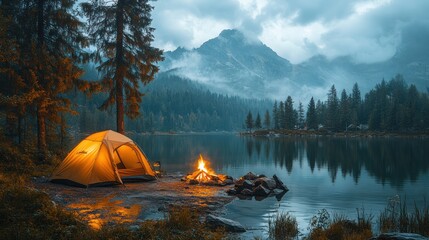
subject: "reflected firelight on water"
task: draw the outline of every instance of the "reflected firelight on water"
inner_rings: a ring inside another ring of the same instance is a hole
[[[93,203],[84,202],[86,203],[70,203],[67,207],[74,210],[87,221],[90,227],[97,230],[102,228],[101,227],[110,223],[128,223],[135,222],[141,210],[141,206],[137,205],[133,205],[129,207],[120,205],[124,202],[116,199],[112,201],[113,195],[102,198],[100,201]]]

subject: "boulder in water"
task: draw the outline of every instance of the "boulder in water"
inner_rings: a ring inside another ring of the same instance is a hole
[[[243,187],[247,189],[253,189],[254,185],[254,184],[253,182],[249,180],[245,180],[243,183]]]
[[[264,196],[264,197],[269,195],[270,191],[270,190],[266,188],[261,184],[262,185],[258,185],[253,191],[253,194],[256,196]]]
[[[277,185],[275,180],[266,177],[262,177],[255,180],[254,185],[257,186],[261,185],[266,188],[270,190],[271,190],[275,189]]]
[[[285,191],[289,191],[289,190],[285,184],[275,175],[273,175],[273,179],[274,179],[276,183],[276,187]]]
[[[248,180],[253,180],[257,179],[257,175],[253,174],[252,172],[248,172],[247,174],[242,177],[243,179]]]

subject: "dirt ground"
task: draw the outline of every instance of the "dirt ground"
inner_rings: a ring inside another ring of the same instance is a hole
[[[219,215],[223,213],[225,204],[229,203],[235,197],[229,196],[225,193],[228,187],[193,185],[180,181],[181,176],[168,175],[151,182],[145,182],[127,183],[124,185],[120,185],[105,187],[81,188],[51,183],[43,179],[35,179],[33,182],[34,187],[49,194],[54,202],[71,210],[76,212],[94,228],[100,228],[102,225],[120,223],[137,223],[149,219],[160,219],[164,217],[168,208],[174,205],[179,206],[187,206],[196,211],[204,213],[212,213]]]

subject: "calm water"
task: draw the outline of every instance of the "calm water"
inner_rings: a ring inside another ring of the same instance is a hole
[[[344,214],[355,219],[357,208],[364,208],[366,213],[377,215],[384,209],[389,199],[396,195],[406,198],[410,204],[424,205],[424,198],[429,196],[429,139],[379,138],[311,138],[305,137],[255,138],[226,135],[187,135],[165,136],[133,136],[134,140],[139,144],[152,161],[160,160],[163,168],[170,173],[187,173],[193,171],[198,157],[200,153],[211,162],[211,168],[219,173],[224,173],[237,178],[250,171],[271,176],[276,173],[291,190],[278,202],[273,196],[262,201],[250,200],[235,200],[227,206],[227,217],[238,221],[248,228],[256,229],[246,234],[253,236],[263,236],[269,218],[280,211],[290,212],[297,218],[301,232],[306,232],[310,218],[323,208],[332,213]]]

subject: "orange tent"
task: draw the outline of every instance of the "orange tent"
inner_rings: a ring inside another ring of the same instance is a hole
[[[123,135],[111,130],[107,130],[90,135],[79,143],[67,156],[54,172],[51,178],[51,182],[59,182],[88,187],[89,186],[110,183],[118,183],[123,184],[123,180],[152,180],[156,179],[155,174],[150,165],[145,155],[131,139]]]

